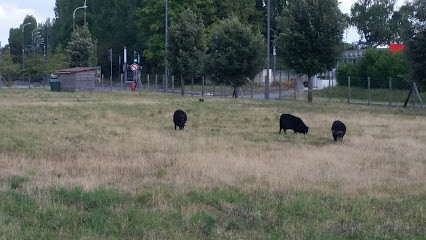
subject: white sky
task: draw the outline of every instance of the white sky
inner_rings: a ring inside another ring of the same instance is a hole
[[[26,15],[31,15],[36,18],[38,23],[43,22],[48,18],[54,18],[54,12],[55,0],[0,0],[0,41],[2,46],[8,44],[9,30],[11,28],[18,28],[23,21]],[[352,5],[357,0],[340,0],[341,4],[340,5],[341,11],[344,13],[349,13]],[[358,41],[359,37],[355,29],[346,32],[344,36],[344,41],[351,42]],[[400,6],[404,0],[397,0]],[[85,2],[81,0],[82,4]]]

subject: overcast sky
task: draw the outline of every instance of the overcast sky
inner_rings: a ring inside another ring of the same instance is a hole
[[[43,22],[48,18],[54,18],[54,12],[55,0],[0,0],[0,41],[2,46],[8,44],[9,30],[11,28],[18,28],[23,21],[26,15],[31,15],[35,17],[38,23]],[[359,37],[354,29],[344,34],[344,41],[349,42],[359,41]],[[352,5],[357,0],[340,0],[341,3],[340,6],[343,13],[349,13],[350,9]],[[403,2],[403,0],[398,0],[399,2]],[[81,0],[83,6],[84,1]]]

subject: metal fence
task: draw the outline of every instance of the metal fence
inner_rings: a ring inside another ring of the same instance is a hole
[[[326,83],[323,89],[314,91],[314,100],[319,99],[333,101],[346,102],[352,104],[377,105],[397,107],[401,107],[404,105],[412,107],[423,107],[422,100],[426,99],[426,92],[411,82],[403,82],[390,78],[375,79],[368,77],[348,77],[347,81],[339,81],[339,85],[335,87],[332,80],[321,80]],[[232,86],[217,83],[205,77],[194,78],[190,78],[182,76],[170,76],[167,82],[164,75],[146,74],[138,75],[138,81],[135,82],[135,87],[134,91],[141,92],[153,92],[186,96],[209,97],[233,97],[235,93]],[[289,100],[304,99],[306,96],[306,87],[300,79],[296,80],[294,75],[278,72],[272,76],[270,90],[270,100]],[[28,79],[11,81],[12,80],[0,79],[0,87],[5,88],[50,88],[49,81],[38,77],[33,78],[29,76]],[[264,82],[257,80],[250,81],[239,89],[238,96],[244,98],[265,99],[265,91]],[[124,78],[111,80],[102,78],[95,82],[96,87],[96,91],[131,91],[131,81],[126,82]]]

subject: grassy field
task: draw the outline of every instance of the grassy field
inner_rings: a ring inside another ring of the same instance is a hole
[[[425,239],[426,174],[425,169],[426,111],[418,109],[390,109],[333,103],[329,104],[308,104],[304,101],[264,101],[245,99],[208,98],[201,104],[197,98],[134,92],[61,93],[34,89],[0,89],[0,239]],[[307,135],[279,134],[279,116],[283,113],[291,113],[301,117],[310,128]],[[332,122],[338,118],[347,124],[348,130],[343,143],[334,143],[330,130]],[[184,131],[174,131],[172,116],[175,109],[184,109],[188,115],[188,121]]]

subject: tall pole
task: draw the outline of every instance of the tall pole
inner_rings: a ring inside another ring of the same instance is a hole
[[[2,80],[2,59],[1,56],[2,58],[2,53],[1,48],[2,50],[1,40],[0,42],[0,83]]]
[[[46,43],[43,47],[43,89],[44,89],[46,81],[46,73],[45,75],[46,69]]]
[[[166,82],[165,89],[167,93],[167,89],[168,73],[168,59],[167,61],[168,53],[168,0],[165,0],[165,80]]]
[[[85,0],[84,5],[85,6],[86,6],[84,9],[84,25],[86,25],[86,11],[87,5],[86,4],[86,0]]]
[[[267,3],[267,72],[265,82],[265,99],[268,100],[269,100],[269,82],[270,76],[269,72],[270,64],[270,0],[268,0]]]
[[[75,28],[75,13],[78,9],[82,9],[82,8],[86,9],[88,7],[85,5],[81,7],[77,7],[73,12],[73,31]]]
[[[24,30],[25,26],[32,24],[30,23],[25,23],[27,24],[23,24],[22,29],[22,68],[24,71]]]

